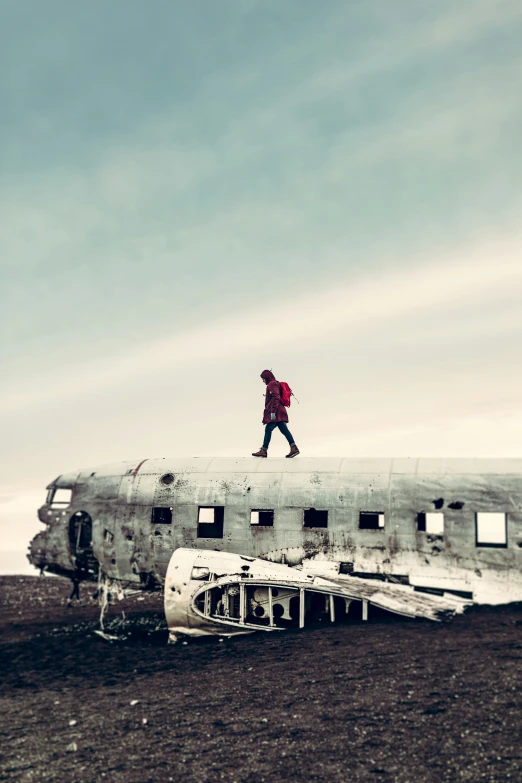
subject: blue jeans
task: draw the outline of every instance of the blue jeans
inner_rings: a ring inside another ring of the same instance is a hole
[[[287,422],[268,422],[265,427],[265,434],[263,444],[263,449],[268,449],[271,439],[272,433],[275,428],[278,428],[288,441],[290,446],[294,445],[294,441],[286,423]]]

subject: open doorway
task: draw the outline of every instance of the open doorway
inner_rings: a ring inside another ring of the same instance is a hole
[[[75,564],[76,570],[80,572],[80,578],[88,578],[97,571],[97,562],[93,555],[92,536],[92,520],[89,514],[84,511],[78,511],[70,518],[69,525],[69,541],[71,553],[75,559]]]

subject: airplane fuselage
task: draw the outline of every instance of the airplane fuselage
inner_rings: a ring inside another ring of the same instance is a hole
[[[522,459],[325,459],[172,458],[120,463],[61,475],[49,485],[47,500],[37,513],[47,528],[32,540],[29,559],[35,566],[80,579],[94,579],[99,569],[111,579],[144,584],[163,584],[172,552],[180,547],[225,551],[296,566],[308,560],[336,561],[344,573],[397,579],[425,589],[454,591],[481,603],[522,600]]]

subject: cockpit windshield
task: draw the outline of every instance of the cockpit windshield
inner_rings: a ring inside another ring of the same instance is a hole
[[[72,489],[58,488],[54,487],[49,490],[47,497],[47,503],[54,507],[60,507],[67,506],[70,504],[72,496]]]

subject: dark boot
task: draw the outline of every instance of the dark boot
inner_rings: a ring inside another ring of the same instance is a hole
[[[267,458],[267,450],[262,447],[261,447],[259,451],[255,453],[252,453],[252,456],[257,457]]]
[[[295,444],[293,444],[290,448],[290,452],[286,456],[286,458],[292,458],[296,456],[300,453],[299,450]]]

